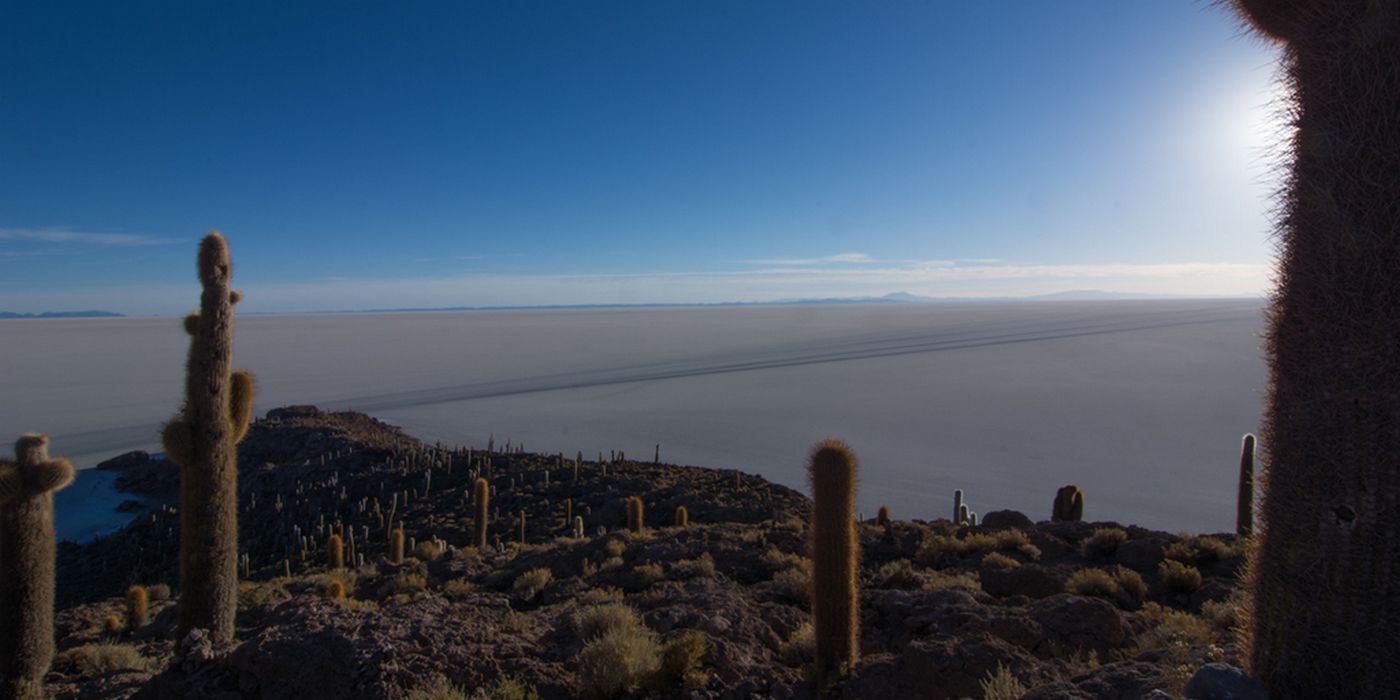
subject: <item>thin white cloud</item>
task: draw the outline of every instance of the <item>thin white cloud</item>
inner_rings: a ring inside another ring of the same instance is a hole
[[[62,228],[0,228],[0,240],[30,241],[54,244],[82,244],[100,246],[137,246],[158,245],[176,242],[176,240],[136,234],[101,233],[73,231]]]
[[[752,265],[805,266],[828,264],[870,264],[878,262],[866,253],[842,253],[834,255],[816,258],[787,258],[742,260],[741,263]]]

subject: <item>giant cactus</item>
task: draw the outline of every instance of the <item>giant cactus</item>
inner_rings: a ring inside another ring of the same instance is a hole
[[[490,495],[490,487],[485,478],[477,478],[473,484],[474,508],[474,519],[473,542],[474,546],[479,549],[485,549],[487,545],[488,514]]]
[[[1275,699],[1400,697],[1400,479],[1400,286],[1395,279],[1400,266],[1400,4],[1393,0],[1236,0],[1236,6],[1263,36],[1282,45],[1284,75],[1291,90],[1287,111],[1293,126],[1277,228],[1279,259],[1265,342],[1270,371],[1261,441],[1260,500],[1246,579],[1250,602],[1245,649],[1249,668]]]
[[[56,547],[53,520],[53,493],[71,483],[75,476],[74,468],[67,460],[50,458],[47,453],[48,438],[43,435],[24,435],[15,444],[16,461],[0,460],[0,678],[3,682],[0,697],[18,697],[37,693],[54,655],[54,580]]]
[[[198,256],[198,275],[203,287],[200,311],[187,317],[184,326],[192,338],[186,369],[186,398],[180,414],[165,426],[162,437],[167,456],[180,467],[181,495],[180,607],[179,626],[181,635],[194,628],[207,629],[215,643],[232,642],[237,601],[237,560],[238,554],[236,445],[247,432],[252,412],[253,379],[250,373],[232,370],[233,308],[240,296],[230,288],[232,265],[226,241],[215,231],[202,240]]]
[[[857,464],[854,456],[844,442],[826,439],[816,446],[810,457],[809,474],[814,504],[810,529],[810,553],[812,562],[811,601],[815,632],[817,678],[821,683],[852,668],[858,656],[858,572],[859,554],[855,529],[856,512]]]

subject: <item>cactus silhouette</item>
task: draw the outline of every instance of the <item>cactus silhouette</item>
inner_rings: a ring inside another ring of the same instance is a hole
[[[1246,434],[1243,439],[1240,459],[1237,501],[1237,535],[1246,537],[1252,535],[1254,520],[1254,470],[1256,443],[1256,437],[1251,434]]]
[[[197,627],[209,630],[211,640],[218,644],[232,642],[237,601],[237,492],[236,445],[247,432],[252,412],[253,382],[251,373],[232,370],[233,308],[240,296],[230,288],[232,264],[226,241],[215,231],[203,238],[198,255],[198,276],[203,286],[200,311],[187,317],[184,326],[192,338],[186,370],[186,397],[181,413],[164,427],[162,438],[168,458],[180,467],[180,515],[181,519],[179,635]]]
[[[1057,491],[1052,508],[1052,521],[1063,522],[1078,521],[1082,520],[1084,503],[1083,494],[1076,485],[1066,485]]]
[[[1270,371],[1261,437],[1259,509],[1245,578],[1250,611],[1243,641],[1247,667],[1275,699],[1331,697],[1400,697],[1400,577],[1395,566],[1400,559],[1400,416],[1400,292],[1395,275],[1400,266],[1400,141],[1396,118],[1400,111],[1400,5],[1392,0],[1235,0],[1237,9],[1262,35],[1282,45],[1283,75],[1292,92],[1285,107],[1293,128],[1276,226],[1278,265],[1264,342]]]
[[[855,506],[857,482],[857,463],[847,444],[829,439],[817,444],[809,459],[809,475],[814,503],[810,531],[810,553],[812,562],[811,601],[815,630],[817,684],[853,668],[858,652],[858,549],[855,528]]]
[[[644,504],[642,500],[639,496],[631,496],[626,501],[627,528],[632,532],[641,532],[643,527]]]
[[[127,609],[127,629],[133,632],[146,624],[148,617],[148,605],[149,597],[145,586],[135,585],[128,588],[125,597]]]
[[[877,524],[883,526],[889,525],[890,521],[890,512],[887,506],[879,506],[877,513]]]
[[[678,527],[687,527],[689,522],[688,509],[683,505],[678,505],[675,511],[675,525]]]
[[[960,525],[964,524],[967,514],[967,509],[964,503],[964,492],[960,489],[955,489],[954,494],[953,515],[952,520],[954,525]]]
[[[67,460],[50,458],[47,452],[48,437],[31,433],[20,438],[15,445],[16,461],[0,460],[0,631],[0,680],[4,697],[18,697],[25,693],[38,693],[54,654],[54,586],[56,545],[53,521],[53,493],[67,486],[75,477],[74,467]]]
[[[473,543],[478,549],[485,549],[487,545],[487,526],[490,496],[490,488],[488,482],[483,478],[478,478],[474,483],[474,520]]]

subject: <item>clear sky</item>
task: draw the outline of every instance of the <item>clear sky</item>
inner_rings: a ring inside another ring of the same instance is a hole
[[[910,292],[938,296],[1021,295],[1090,288],[1132,292],[1232,295],[1266,291],[1272,257],[1269,195],[1277,183],[1276,50],[1244,34],[1228,11],[1209,2],[1141,0],[846,2],[715,0],[268,3],[0,2],[0,311],[106,309],[127,313],[180,313],[195,304],[194,252],[199,236],[213,228],[229,236],[246,311],[590,303],[709,302]]]

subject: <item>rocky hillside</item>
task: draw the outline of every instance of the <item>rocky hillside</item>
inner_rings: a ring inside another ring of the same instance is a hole
[[[90,545],[62,547],[59,564],[59,655],[47,684],[60,697],[363,698],[818,697],[806,670],[812,652],[804,537],[811,503],[797,492],[739,472],[655,464],[617,455],[538,455],[506,443],[481,451],[423,445],[366,416],[296,407],[271,411],[240,446],[240,523],[245,563],[235,646],[216,650],[199,636],[173,640],[178,518],[169,507],[141,514],[124,530]],[[861,661],[827,692],[831,698],[1123,698],[1180,697],[1188,678],[1205,663],[1238,661],[1229,630],[1237,614],[1236,577],[1243,560],[1232,536],[1178,536],[1108,523],[1034,523],[1020,512],[988,512],[977,527],[901,519],[861,523]],[[125,487],[147,494],[176,488],[176,468],[141,456],[117,461]],[[479,475],[492,485],[489,547],[472,548],[471,482]],[[121,594],[138,582],[152,594],[149,623],[131,628]],[[627,531],[624,498],[639,495],[646,506],[642,531]],[[327,544],[331,533],[342,535],[346,566],[332,569]],[[390,532],[404,528],[406,556],[394,562]],[[689,522],[676,525],[680,505]]]

